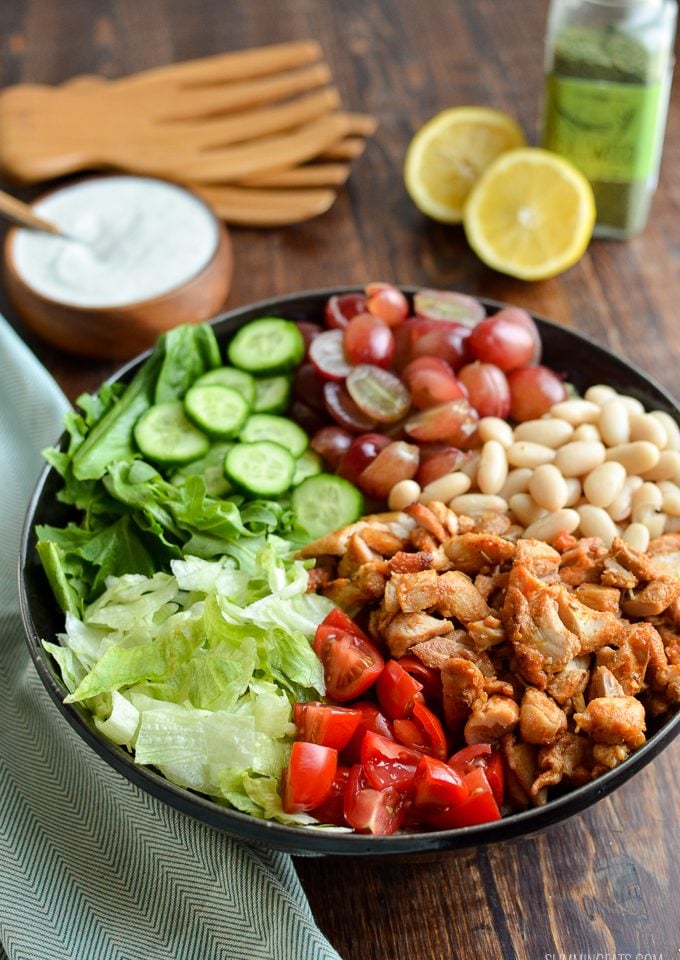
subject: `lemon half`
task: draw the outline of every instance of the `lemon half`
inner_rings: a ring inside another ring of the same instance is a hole
[[[596,212],[593,191],[587,180],[573,164],[558,155],[539,148],[525,148],[510,151],[496,159],[481,176],[471,191],[464,210],[464,227],[469,244],[484,263],[501,272],[524,280],[542,280],[559,274],[577,262],[585,251],[592,235]]]
[[[523,146],[525,139],[521,129],[512,117],[499,111],[483,107],[456,107],[442,111],[423,125],[413,137],[406,153],[404,169],[404,180],[408,193],[419,210],[436,220],[446,223],[458,223],[462,221],[465,202],[472,187],[486,168],[503,152]]]

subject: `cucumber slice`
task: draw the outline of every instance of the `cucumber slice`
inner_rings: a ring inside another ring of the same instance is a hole
[[[291,392],[291,381],[287,376],[279,375],[255,380],[255,397],[252,409],[257,413],[266,413],[277,414],[286,412]]]
[[[280,445],[290,452],[294,459],[298,458],[308,446],[309,439],[306,433],[295,423],[287,418],[268,414],[253,414],[247,420],[240,433],[240,439],[245,442],[252,442],[262,440],[268,440]]]
[[[210,441],[207,435],[196,427],[186,416],[182,401],[173,401],[154,405],[145,412],[136,423],[133,431],[135,442],[144,456],[158,464],[177,465],[187,463],[205,455],[210,448]]]
[[[278,444],[267,440],[260,440],[255,442],[236,444],[226,455],[224,465],[225,475],[239,488],[251,494],[259,496],[277,496],[289,489],[295,470],[295,460],[288,451]]]
[[[313,540],[333,530],[354,522],[361,516],[364,508],[363,496],[355,486],[343,478],[332,474],[321,473],[306,479],[292,491],[292,508],[298,522],[307,532]]]
[[[191,421],[210,436],[226,440],[237,435],[248,418],[249,407],[245,399],[233,388],[217,384],[195,385],[187,391],[184,400],[185,412]]]
[[[298,328],[293,322],[273,317],[267,317],[252,321],[244,326],[235,334],[228,347],[227,354],[230,363],[234,366],[252,373],[261,374],[278,373],[293,369],[301,363],[305,348],[304,340]]]
[[[292,482],[292,486],[296,486],[309,477],[321,473],[323,468],[322,459],[315,451],[308,449],[296,460],[296,467]]]
[[[193,386],[202,386],[210,384],[219,384],[236,390],[244,399],[251,410],[254,406],[256,395],[256,385],[255,378],[245,371],[233,367],[223,366],[209,371],[196,380]]]
[[[183,485],[188,476],[198,475],[203,477],[208,495],[217,498],[225,497],[234,492],[234,488],[224,474],[224,461],[227,453],[234,445],[230,443],[218,442],[212,445],[206,455],[183,466],[172,476],[172,482],[177,486]]]

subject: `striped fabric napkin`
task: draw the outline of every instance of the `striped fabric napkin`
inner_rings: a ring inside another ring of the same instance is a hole
[[[0,772],[0,960],[258,960],[340,960],[317,928],[289,856],[248,846],[160,804],[112,770],[71,729],[43,689],[25,646],[18,610],[16,570],[21,527],[30,493],[42,465],[39,451],[59,436],[61,416],[69,404],[54,381],[0,316],[0,485],[3,501],[0,526]]]

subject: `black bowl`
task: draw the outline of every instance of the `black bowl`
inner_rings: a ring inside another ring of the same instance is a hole
[[[497,822],[462,829],[433,832],[414,832],[382,837],[289,826],[255,818],[227,808],[189,790],[174,785],[152,769],[135,764],[130,754],[106,739],[96,728],[91,717],[80,705],[62,703],[68,692],[51,657],[43,649],[41,639],[53,640],[63,629],[63,616],[53,598],[35,552],[35,523],[60,524],[68,517],[67,509],[54,498],[61,480],[54,470],[46,467],[40,478],[26,516],[20,556],[20,600],[28,647],[42,682],[69,723],[108,764],[142,789],[179,810],[224,831],[269,847],[301,854],[360,855],[404,855],[465,848],[532,834],[587,808],[616,789],[658,755],[680,731],[680,711],[669,717],[627,761],[592,782],[549,801],[545,806],[513,814]],[[581,392],[594,383],[605,383],[642,401],[646,407],[665,410],[680,422],[680,410],[671,396],[639,370],[589,339],[536,316],[544,346],[544,363],[565,373]],[[295,320],[319,321],[328,295],[350,291],[350,288],[315,291],[275,298],[227,313],[213,320],[216,335],[222,344],[242,324],[263,315],[278,315]],[[148,354],[144,354],[123,367],[112,379],[128,381]],[[503,304],[482,301],[490,313]]]

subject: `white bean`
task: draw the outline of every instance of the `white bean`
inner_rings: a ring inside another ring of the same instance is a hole
[[[448,505],[454,512],[469,515],[491,512],[496,513],[500,513],[507,512],[509,503],[499,496],[469,493],[455,497],[451,500]]]
[[[598,425],[602,440],[609,446],[613,446],[628,442],[630,437],[630,416],[626,406],[619,397],[606,401],[602,407]]]
[[[643,414],[645,412],[643,404],[638,399],[628,395],[619,395],[619,397],[628,410],[630,415]]]
[[[650,469],[646,471],[642,474],[645,480],[656,481],[656,482],[669,480],[680,474],[680,452],[673,450],[661,450],[658,462]]]
[[[649,414],[641,414],[631,416],[630,421],[630,441],[645,440],[655,444],[659,449],[663,449],[667,445],[668,439],[668,435],[663,424]]]
[[[571,439],[573,441],[601,441],[601,436],[598,427],[593,424],[585,423],[580,425],[575,429]]]
[[[489,440],[484,445],[482,449],[477,474],[477,485],[483,494],[498,494],[505,483],[508,473],[508,464],[505,450],[499,441]]]
[[[632,499],[635,491],[641,487],[644,481],[639,476],[629,476],[625,482],[622,491],[606,510],[614,521],[619,522],[626,520],[630,516],[632,508]]]
[[[489,416],[481,418],[478,424],[478,436],[483,443],[492,440],[499,442],[504,448],[508,448],[513,442],[513,430],[508,422],[498,417]]]
[[[656,484],[649,482],[644,482],[634,493],[632,498],[631,513],[632,522],[638,522],[645,523],[650,515],[652,515],[661,510],[663,503],[663,496],[662,492]]]
[[[618,531],[615,523],[604,509],[590,504],[585,504],[576,508],[580,518],[580,529],[583,536],[588,537],[599,537],[607,547],[611,546],[613,539],[618,536]]]
[[[398,482],[393,486],[389,494],[388,503],[390,510],[400,511],[411,505],[417,501],[421,493],[420,485],[415,481],[411,479],[406,479]]]
[[[578,504],[581,498],[582,492],[582,488],[581,481],[577,478],[565,478],[565,482],[567,487],[567,499],[565,503],[565,507],[572,507]]]
[[[514,441],[527,441],[544,445],[548,447],[557,448],[570,439],[574,431],[573,426],[565,420],[557,418],[546,417],[545,419],[529,420],[517,425],[514,432]]]
[[[560,472],[554,464],[541,464],[534,472],[529,482],[528,491],[539,506],[544,507],[550,511],[558,511],[564,507],[568,496],[566,481]]]
[[[503,487],[499,493],[503,498],[509,501],[511,497],[517,493],[525,493],[528,489],[529,483],[534,471],[530,468],[517,468],[509,472],[507,479]]]
[[[573,398],[553,405],[550,409],[550,415],[565,420],[575,427],[583,423],[596,423],[600,415],[600,408],[598,404],[579,398]]]
[[[602,443],[595,441],[574,441],[566,444],[557,451],[555,464],[564,477],[577,477],[588,473],[605,460],[605,448]]]
[[[460,471],[455,471],[439,478],[426,485],[423,489],[419,497],[421,502],[436,500],[447,502],[460,495],[466,493],[469,489],[472,483],[471,479],[464,473]]]
[[[528,539],[532,538],[552,543],[562,531],[572,533],[578,526],[580,522],[580,516],[575,510],[567,509],[560,509],[536,520],[525,529],[523,537]]]
[[[536,467],[544,463],[552,462],[555,458],[555,450],[545,445],[527,441],[515,441],[507,451],[507,458],[510,465],[517,467]]]
[[[648,441],[636,441],[613,446],[606,451],[606,459],[621,462],[629,475],[639,475],[655,466],[659,460],[660,454],[658,447]]]
[[[666,527],[667,517],[665,513],[660,512],[649,516],[648,516],[645,522],[645,525],[649,531],[651,540],[661,536],[664,532]]]
[[[528,527],[539,519],[548,515],[548,511],[544,508],[539,506],[528,493],[518,493],[510,498],[509,505],[512,512],[522,526]]]
[[[657,484],[663,496],[662,504],[662,508],[664,512],[674,517],[680,517],[680,488],[676,483],[669,481],[662,481]]]
[[[583,491],[588,501],[595,506],[604,507],[609,507],[622,491],[627,477],[625,467],[616,461],[603,462],[593,469],[585,478],[583,482]]]
[[[584,392],[584,398],[589,401],[597,404],[602,405],[611,399],[617,396],[616,391],[609,385],[598,384],[590,387]]]
[[[663,425],[667,435],[666,449],[673,450],[680,450],[680,428],[672,416],[670,416],[667,412],[659,410],[654,410],[650,415],[659,421]]]
[[[633,522],[627,526],[623,532],[622,539],[638,550],[645,552],[649,544],[650,536],[649,528],[641,523]]]

